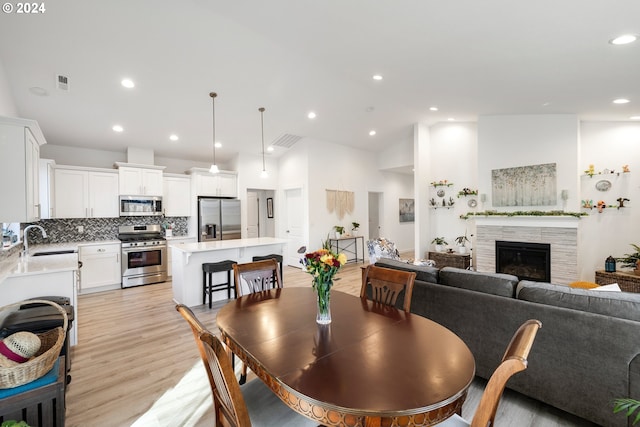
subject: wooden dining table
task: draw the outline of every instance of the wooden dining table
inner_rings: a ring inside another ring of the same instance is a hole
[[[284,288],[246,295],[230,302],[219,311],[216,319],[224,343],[292,409],[327,426],[430,426],[460,412],[469,386],[475,375],[475,362],[470,350],[462,340],[448,329],[428,319],[338,291],[331,291],[331,323],[323,326],[316,323],[316,293],[310,288]]]

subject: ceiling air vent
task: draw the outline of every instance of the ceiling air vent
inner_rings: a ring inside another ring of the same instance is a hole
[[[69,78],[66,76],[57,73],[56,78],[56,88],[63,91],[69,91]]]
[[[282,134],[282,135],[273,141],[271,145],[273,146],[277,146],[281,147],[290,148],[298,142],[303,137],[299,136],[290,134]]]

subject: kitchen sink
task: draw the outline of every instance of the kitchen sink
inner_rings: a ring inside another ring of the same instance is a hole
[[[36,253],[31,255],[32,257],[41,256],[53,255],[64,254],[69,254],[77,252],[75,250],[69,249],[71,250],[67,250],[47,251],[38,252]]]

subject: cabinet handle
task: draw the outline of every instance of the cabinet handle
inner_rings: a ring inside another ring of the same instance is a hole
[[[89,213],[88,212],[88,208],[85,208],[85,217],[88,217]]]
[[[105,252],[105,249],[103,248],[101,248],[96,251],[100,252]]]
[[[120,263],[120,254],[118,253],[116,253],[116,263]]]

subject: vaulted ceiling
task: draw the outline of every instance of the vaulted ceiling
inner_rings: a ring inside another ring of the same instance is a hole
[[[261,154],[260,107],[265,107],[264,120],[265,145],[307,137],[376,151],[411,137],[414,122],[434,123],[447,120],[476,121],[479,115],[572,113],[584,120],[624,120],[640,115],[640,41],[626,45],[610,45],[609,40],[623,33],[640,34],[640,3],[636,0],[542,0],[532,1],[486,0],[383,0],[313,1],[308,0],[232,1],[207,0],[120,0],[102,1],[56,0],[44,2],[44,14],[0,14],[0,57],[19,116],[38,120],[49,143],[119,151],[132,147],[153,148],[158,156],[200,160],[210,157],[212,140],[212,107],[209,92],[216,91],[216,136],[223,146],[216,152],[223,162],[238,152]],[[68,77],[68,92],[55,88],[57,74]],[[131,78],[136,86],[130,90],[121,85],[122,78]],[[628,98],[629,104],[612,104],[615,98]],[[119,134],[111,129],[116,123],[125,129]],[[318,115],[314,120],[306,117],[311,110]],[[287,149],[277,146],[273,156]],[[178,141],[169,140],[169,134],[177,134]]]

